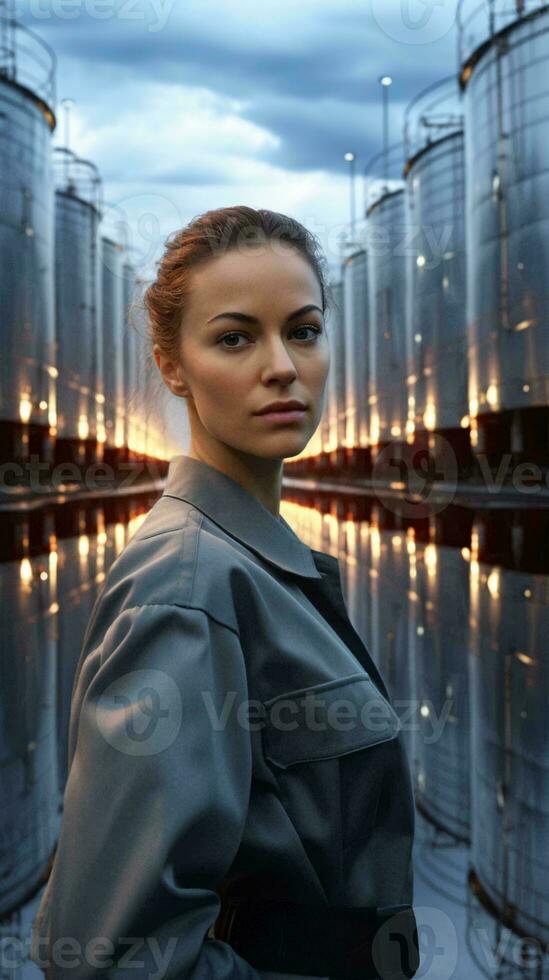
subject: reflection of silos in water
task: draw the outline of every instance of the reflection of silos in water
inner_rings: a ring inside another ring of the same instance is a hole
[[[429,543],[418,547],[416,555],[416,576],[413,586],[413,598],[416,609],[414,652],[416,679],[416,694],[421,707],[417,717],[420,724],[416,746],[417,774],[416,802],[423,815],[437,831],[442,831],[456,842],[468,843],[470,835],[470,791],[468,673],[469,641],[468,618],[468,566],[459,549]],[[447,867],[447,886],[452,878]],[[459,887],[461,895],[462,881],[459,875]]]
[[[58,619],[57,704],[58,777],[60,794],[64,793],[67,775],[69,719],[74,676],[85,632],[100,583],[96,578],[101,546],[96,537],[96,512],[92,509],[69,507],[56,510],[56,525],[59,560],[57,564],[57,594],[60,611]]]
[[[407,250],[407,410],[406,433],[421,445],[421,433],[437,430],[449,442],[461,462],[466,462],[469,455],[467,388],[467,358],[465,334],[465,193],[462,107],[456,78],[452,77],[427,88],[407,107],[405,129],[408,224],[413,247]]]
[[[408,635],[409,607],[409,576],[405,532],[398,528],[390,529],[395,520],[392,513],[376,506],[373,510],[371,523],[368,534],[369,553],[368,560],[368,591],[370,598],[369,634],[372,653],[385,680],[393,701],[404,701],[398,712],[406,719],[408,712],[413,664]],[[409,723],[403,725],[406,748],[411,764],[414,757],[414,732]],[[412,721],[416,720],[412,712]]]
[[[58,785],[56,715],[57,711],[55,675],[57,655],[57,625],[56,552],[48,552],[48,543],[53,530],[50,514],[45,520],[42,511],[16,519],[12,514],[12,530],[3,527],[4,548],[11,539],[11,560],[0,562],[0,588],[6,610],[0,624],[0,642],[3,660],[2,683],[0,687],[0,712],[2,759],[2,803],[0,819],[1,858],[0,869],[0,915],[4,916],[20,907],[40,884],[49,864],[58,834],[60,799]],[[29,538],[36,550],[29,554]],[[46,579],[40,574],[47,569]]]
[[[368,353],[369,331],[368,287],[368,255],[364,249],[346,257],[342,265],[345,368],[345,433],[346,461],[355,469],[367,470],[369,461],[368,404],[368,387],[369,365]]]
[[[547,602],[547,576],[489,564],[482,560],[488,527],[482,522],[474,527],[470,572],[470,602],[475,641],[470,665],[472,832],[470,887],[490,916],[519,934],[527,935],[547,949],[549,941],[549,877],[547,873],[547,843],[549,839],[548,770],[549,733],[547,715],[549,696],[549,664],[546,650],[549,633],[549,608]],[[517,543],[522,533],[519,525],[510,533],[511,514],[503,515],[497,530],[497,549],[501,553],[508,533],[512,564],[527,564],[517,559]],[[534,527],[535,542],[532,551],[539,563],[539,531]],[[493,941],[495,946],[499,938],[496,932]],[[531,976],[542,976],[531,969]]]
[[[56,147],[54,160],[56,175],[55,212],[56,328],[57,367],[59,372],[57,382],[57,406],[58,426],[55,462],[91,463],[101,456],[101,425],[98,421],[102,413],[103,372],[100,336],[98,228],[100,218],[99,177],[94,164],[78,158],[66,148]]]
[[[405,292],[405,258],[402,246],[405,223],[404,189],[386,193],[368,209],[369,271],[369,297],[371,332],[370,353],[370,439],[372,446],[383,446],[392,441],[401,442],[405,434],[406,405]]]
[[[549,196],[547,184],[548,123],[543,108],[549,96],[549,4],[529,3],[526,17],[517,20],[520,5],[496,5],[490,25],[481,21],[477,32],[473,31],[479,18],[471,19],[466,8],[461,15],[461,82],[464,89],[466,147],[467,318],[469,361],[469,413],[472,423],[472,441],[478,450],[492,454],[496,465],[503,452],[539,451],[546,460],[549,411],[549,294],[547,288],[549,225]]]
[[[32,453],[51,461],[56,431],[56,376],[54,338],[54,263],[53,181],[51,163],[51,134],[56,125],[52,109],[55,103],[54,55],[34,32],[12,20],[3,4],[0,14],[0,318],[2,333],[2,356],[0,360],[0,446],[3,460],[26,462]]]

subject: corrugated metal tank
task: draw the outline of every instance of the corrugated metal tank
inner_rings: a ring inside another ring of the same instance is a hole
[[[407,436],[423,430],[442,432],[463,461],[468,453],[467,355],[465,323],[465,200],[464,143],[461,100],[456,80],[453,76],[423,91],[407,108],[405,124],[407,203],[407,217],[411,246],[406,255],[407,271],[406,323],[407,341]]]
[[[137,287],[136,299],[138,306],[136,311],[138,392],[137,411],[140,427],[140,437],[143,455],[149,456],[154,448],[153,426],[154,422],[153,404],[157,398],[160,390],[161,378],[157,367],[151,356],[150,343],[148,332],[148,315],[143,302],[143,295],[149,283],[140,277]]]
[[[330,453],[330,465],[337,468],[343,464],[343,451],[345,432],[345,372],[343,306],[343,285],[341,281],[331,283],[332,304],[329,308],[329,313],[326,320],[330,349],[330,367],[327,384],[326,407],[325,411],[326,427],[326,434],[324,444],[325,450]]]
[[[406,416],[406,363],[405,280],[406,270],[403,244],[405,228],[405,211],[404,188],[386,193],[368,209],[369,271],[369,320],[372,325],[370,339],[370,441],[373,446],[403,440]]]
[[[56,413],[56,374],[54,340],[54,253],[53,178],[51,162],[51,135],[56,123],[52,108],[55,103],[55,65],[53,53],[33,32],[8,18],[4,9],[0,14],[0,182],[2,201],[0,212],[0,268],[2,272],[2,288],[0,292],[0,318],[2,326],[2,357],[0,361],[0,442],[3,459],[25,461],[31,452],[51,461],[55,437]]]
[[[132,442],[135,447],[134,455],[143,460],[146,454],[147,434],[147,422],[146,418],[147,408],[145,398],[146,361],[148,344],[147,329],[147,315],[143,302],[143,294],[147,284],[140,275],[136,274],[134,283],[133,302],[130,314],[132,336],[135,349],[135,390],[130,399],[130,408],[133,412],[133,431]]]
[[[136,301],[136,269],[127,259],[122,267],[123,279],[123,364],[125,415],[125,421],[124,442],[129,458],[138,455],[138,417],[137,394],[138,364],[138,341],[135,322],[135,312],[131,305]]]
[[[104,458],[105,462],[114,467],[123,454],[125,418],[124,399],[123,352],[123,287],[122,260],[123,246],[101,234],[100,243],[101,269],[101,306],[104,394],[105,437]]]
[[[137,395],[136,404],[138,423],[140,428],[139,437],[143,446],[143,452],[150,460],[169,460],[171,456],[185,452],[189,444],[190,431],[187,417],[186,400],[172,395],[166,386],[152,355],[148,333],[147,313],[143,301],[143,294],[149,283],[140,277],[136,282],[134,321],[136,327],[137,349]],[[152,479],[156,471],[151,466],[150,473]]]
[[[97,417],[99,406],[96,396],[103,388],[100,336],[98,228],[101,217],[99,195],[99,177],[95,166],[88,161],[79,159],[66,148],[56,148],[55,166],[57,187],[55,199],[56,337],[57,366],[59,371],[57,404],[58,422],[56,462],[91,463],[97,459]]]
[[[549,295],[547,291],[547,270],[549,266],[549,185],[547,167],[547,122],[542,109],[549,96],[549,4],[528,4],[527,16],[517,19],[512,5],[507,5],[507,16],[497,16],[501,4],[496,4],[491,34],[475,36],[479,46],[471,52],[465,44],[473,33],[462,9],[461,21],[462,51],[461,82],[464,88],[466,147],[467,280],[467,320],[469,367],[469,413],[472,419],[473,443],[480,450],[495,451],[538,449],[546,452],[549,440]]]
[[[345,442],[347,460],[356,468],[366,467],[368,462],[369,428],[368,394],[369,354],[368,254],[363,248],[346,258],[342,264],[344,340],[345,362]]]

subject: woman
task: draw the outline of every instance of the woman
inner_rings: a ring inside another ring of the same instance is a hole
[[[154,358],[169,391],[187,401],[192,436],[189,454],[171,460],[165,491],[109,571],[88,626],[74,683],[63,819],[53,869],[35,923],[31,958],[53,978],[149,978],[263,980],[291,977],[413,977],[418,965],[412,886],[413,797],[400,723],[379,672],[349,621],[342,593],[337,559],[306,547],[279,513],[283,461],[302,452],[319,424],[329,364],[326,281],[318,243],[296,220],[268,211],[236,206],[203,214],[169,240],[155,280],[145,294]],[[271,403],[294,401],[304,407],[285,415],[264,413]]]

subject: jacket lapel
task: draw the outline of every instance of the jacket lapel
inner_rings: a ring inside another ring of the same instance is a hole
[[[346,644],[370,676],[384,697],[390,702],[389,694],[381,676],[368,650],[350,621],[342,591],[339,562],[335,557],[323,552],[311,549],[316,567],[321,572],[321,578],[313,580],[302,580],[298,583],[300,588],[329,624]]]

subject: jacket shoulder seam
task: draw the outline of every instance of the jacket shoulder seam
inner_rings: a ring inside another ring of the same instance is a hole
[[[186,523],[180,522],[171,527],[165,528],[150,532],[150,533],[137,536],[137,534],[133,540],[137,542],[150,540],[157,537],[179,531],[184,532],[186,528]]]
[[[204,613],[212,622],[227,629],[236,635],[240,642],[240,633],[236,628],[214,616],[209,610],[197,605],[186,603],[168,602],[166,603],[140,603],[125,607],[121,609],[119,615],[123,613],[144,608],[153,608],[157,607],[164,608],[180,608],[193,610]]]
[[[182,517],[178,518],[177,522],[168,527],[161,527],[148,533],[141,534],[138,530],[134,538],[135,542],[148,540],[161,535],[173,533],[176,531],[184,532],[188,526],[189,518],[193,508],[189,507]],[[164,494],[156,501],[156,505],[162,500],[164,496],[170,496]]]

